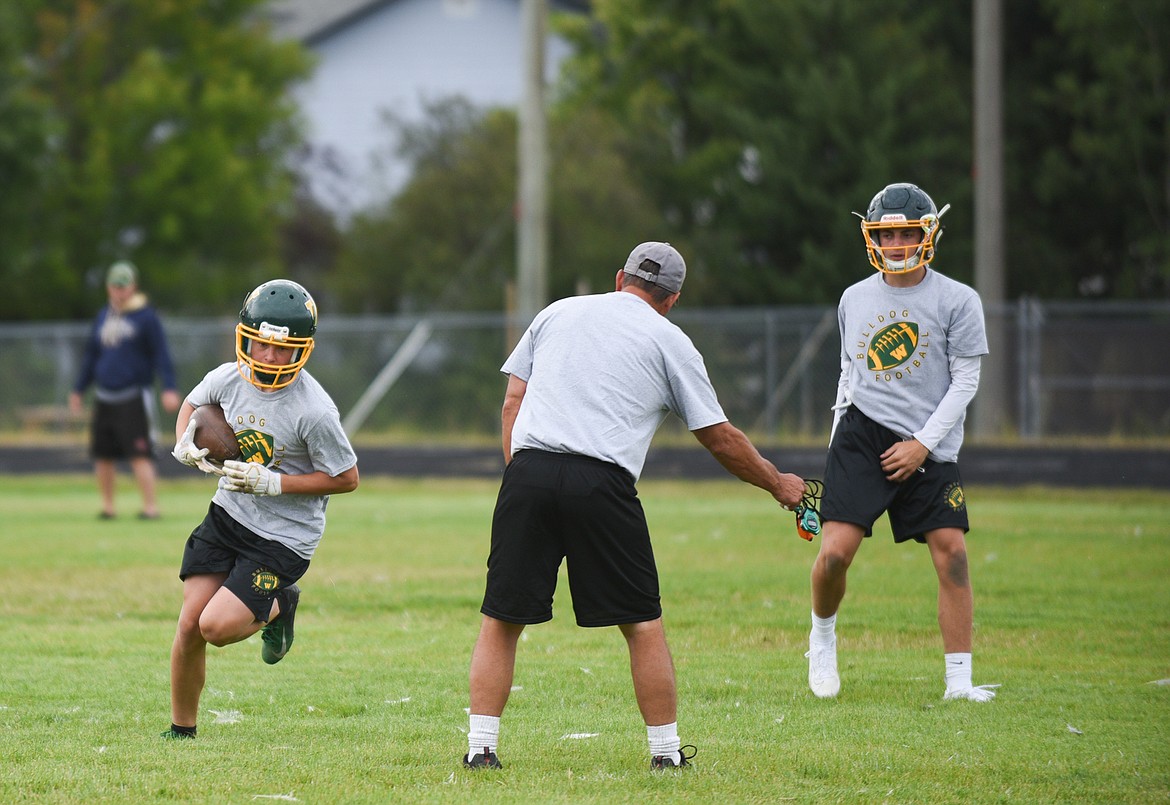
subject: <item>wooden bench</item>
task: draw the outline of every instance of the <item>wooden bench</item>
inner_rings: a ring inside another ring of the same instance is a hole
[[[84,411],[74,414],[67,405],[59,404],[24,406],[18,409],[17,414],[21,430],[27,432],[76,432],[84,429],[89,423],[89,413]]]

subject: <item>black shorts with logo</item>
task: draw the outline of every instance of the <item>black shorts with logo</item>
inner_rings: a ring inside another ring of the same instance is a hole
[[[865,528],[865,536],[871,536],[873,525],[883,512],[887,512],[896,543],[913,540],[924,543],[926,533],[937,528],[954,527],[968,532],[969,524],[965,499],[957,463],[927,460],[920,471],[903,483],[888,482],[881,467],[881,454],[902,438],[852,406],[846,410],[837,426],[829,451],[824,479],[825,489],[821,507],[822,520],[854,523]]]
[[[151,421],[144,393],[122,402],[112,402],[95,401],[91,433],[91,457],[98,459],[118,460],[145,457],[154,458],[151,434]]]
[[[280,589],[296,582],[308,570],[309,562],[282,544],[259,536],[236,521],[221,507],[212,502],[203,521],[194,529],[186,543],[179,575],[181,581],[193,575],[228,573],[223,585],[245,603],[259,621],[267,621],[271,612],[273,596]]]
[[[486,590],[481,613],[517,625],[550,621],[560,562],[565,558],[576,623],[587,628],[650,621],[662,616],[658,577],[645,516],[630,473],[614,464],[578,455],[526,450],[517,452],[505,470],[493,517]]]

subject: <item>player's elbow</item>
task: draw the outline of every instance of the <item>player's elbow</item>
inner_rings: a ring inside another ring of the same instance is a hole
[[[514,421],[520,410],[521,398],[506,398],[501,408],[501,422],[510,422]]]
[[[360,483],[359,471],[355,465],[354,467],[338,476],[334,477],[337,484],[336,493],[340,494],[352,492],[357,489]]]
[[[727,421],[693,431],[696,438],[712,455],[722,462],[738,454],[742,438],[742,433]]]

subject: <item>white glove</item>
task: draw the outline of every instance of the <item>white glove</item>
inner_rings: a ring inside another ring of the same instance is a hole
[[[208,453],[208,448],[198,449],[193,442],[193,438],[196,427],[196,421],[192,418],[182,436],[176,444],[171,455],[182,464],[199,469],[205,473],[220,475],[224,474],[223,470],[213,462],[205,458]]]
[[[224,488],[228,491],[252,494],[260,496],[277,496],[281,494],[281,475],[257,463],[232,460],[224,461],[224,472],[226,483]]]

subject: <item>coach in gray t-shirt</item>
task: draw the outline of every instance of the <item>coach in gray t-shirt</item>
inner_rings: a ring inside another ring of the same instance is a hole
[[[686,335],[665,317],[678,300],[685,276],[685,261],[669,243],[649,242],[637,246],[617,274],[615,292],[564,299],[551,304],[537,316],[501,369],[509,376],[502,414],[503,451],[507,463],[494,514],[482,624],[471,663],[469,745],[463,764],[471,768],[498,768],[499,720],[511,689],[517,642],[525,625],[550,621],[558,568],[566,560],[575,617],[580,626],[618,626],[628,642],[636,699],[647,726],[652,769],[689,765],[677,732],[675,674],[663,627],[657,574],[645,517],[635,488],[653,435],[668,413],[674,412],[732,475],[765,490],[786,508],[796,506],[805,490],[802,478],[779,472],[724,415],[700,355]]]

